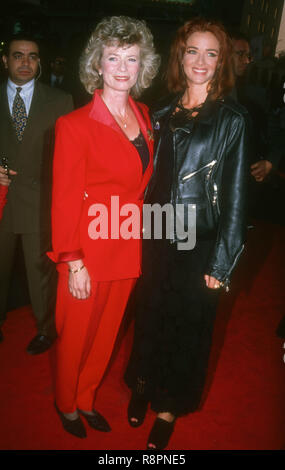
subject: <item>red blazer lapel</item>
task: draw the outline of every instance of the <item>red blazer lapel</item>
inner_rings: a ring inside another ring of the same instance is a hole
[[[89,114],[90,118],[102,123],[109,127],[113,128],[116,132],[121,131],[120,127],[118,125],[112,115],[103,101],[101,97],[102,90],[95,90],[94,96],[93,97],[91,110]]]
[[[149,149],[150,160],[147,168],[142,177],[142,188],[144,188],[145,183],[149,178],[153,168],[153,137],[150,119],[148,115],[147,108],[146,106],[135,102],[132,97],[129,96],[129,103],[138,121],[141,130]],[[128,139],[108,109],[101,97],[102,90],[97,89],[94,94],[92,104],[91,110],[89,114],[90,118],[102,123],[116,131],[128,142]]]
[[[138,121],[141,130],[147,143],[149,150],[150,154],[152,154],[153,150],[153,135],[150,120],[146,110],[146,106],[145,105],[141,106],[141,103],[137,103],[131,98],[133,97],[129,97],[129,102]],[[145,109],[142,108],[145,107]]]
[[[146,106],[140,103],[136,103],[130,96],[129,101],[131,106],[138,121],[141,130],[148,146],[150,159],[149,160],[149,164],[146,170],[143,175],[142,182],[142,187],[144,192],[146,182],[149,180],[149,179],[153,170],[153,136],[150,118],[149,119],[148,111]]]

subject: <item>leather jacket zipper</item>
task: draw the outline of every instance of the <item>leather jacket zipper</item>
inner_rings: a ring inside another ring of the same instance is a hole
[[[240,257],[241,254],[244,249],[244,244],[243,244],[238,252],[235,257],[231,267],[229,270],[227,274],[227,276],[224,281],[220,283],[221,286],[225,288],[226,292],[230,291],[229,290],[229,282],[230,284],[229,278]]]
[[[176,140],[175,133],[173,133],[173,179],[175,182],[176,172]],[[174,203],[175,205],[177,195],[173,184],[171,186],[171,200],[174,206]],[[176,235],[176,226],[175,228],[175,232],[174,236],[170,241],[171,244],[175,243]]]
[[[205,165],[198,170],[195,171],[186,175],[182,178],[182,182],[184,182],[188,180],[206,168],[210,168],[211,169],[210,172],[212,171],[212,167],[216,164],[217,160],[212,160],[211,162]],[[210,174],[209,172],[207,176]]]
[[[213,205],[216,205],[217,204],[218,190],[217,185],[215,182],[213,185],[214,192],[212,201]]]

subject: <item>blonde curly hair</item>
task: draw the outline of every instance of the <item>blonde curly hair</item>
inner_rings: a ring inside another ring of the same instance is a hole
[[[79,71],[80,79],[88,93],[93,94],[96,88],[102,88],[103,84],[102,76],[98,75],[104,46],[116,46],[121,47],[125,45],[138,45],[140,49],[140,61],[141,65],[137,81],[130,91],[133,97],[137,98],[145,88],[149,87],[153,79],[156,75],[160,64],[160,58],[155,52],[153,41],[153,37],[149,29],[143,21],[124,16],[113,16],[102,20],[97,26],[91,35],[83,52],[80,59],[80,67]]]

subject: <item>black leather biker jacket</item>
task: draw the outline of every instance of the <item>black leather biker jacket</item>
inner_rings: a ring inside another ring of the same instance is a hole
[[[193,120],[185,120],[184,124],[173,131],[174,168],[170,202],[175,208],[175,204],[196,204],[196,237],[216,240],[208,265],[206,274],[213,276],[228,286],[230,275],[244,247],[247,220],[246,207],[246,190],[249,172],[248,158],[249,148],[248,128],[249,130],[247,110],[230,98],[226,98],[218,101],[207,101],[197,117]],[[168,157],[161,154],[160,148],[165,130],[169,124],[169,119],[176,107],[179,97],[176,97],[171,103],[153,113],[153,126],[155,134],[154,172],[146,193],[146,203],[156,180],[156,173],[158,159]]]

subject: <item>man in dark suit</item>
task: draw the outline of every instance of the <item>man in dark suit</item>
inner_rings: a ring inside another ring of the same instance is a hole
[[[47,83],[51,86],[67,92],[71,92],[71,86],[70,82],[68,83],[70,79],[67,73],[67,68],[66,59],[64,54],[59,53],[55,54],[50,62],[50,72]]]
[[[77,69],[67,60],[66,55],[58,50],[51,55],[51,57],[48,70],[41,75],[41,81],[52,87],[66,92],[72,95],[73,100],[75,108],[78,108],[86,104],[90,101],[90,95],[86,91],[80,81],[77,73]]]
[[[37,333],[26,349],[31,354],[40,354],[50,347],[55,337],[54,316],[54,308],[56,292],[56,270],[45,254],[50,248],[50,212],[49,205],[50,199],[54,124],[58,117],[71,111],[73,106],[71,96],[61,91],[49,87],[37,81],[40,71],[39,46],[35,40],[24,36],[16,36],[8,42],[3,58],[4,66],[8,73],[8,81],[1,86],[0,95],[0,158],[5,157],[8,161],[9,171],[0,165],[0,184],[8,187],[7,200],[0,225],[0,328],[3,324],[6,316],[8,291],[12,272],[17,241],[20,239],[22,243],[31,302],[37,325]],[[0,341],[4,339],[0,329]]]
[[[251,163],[251,174],[256,182],[260,183],[266,178],[271,171],[273,166],[268,154],[267,141],[267,118],[265,110],[262,108],[261,103],[266,101],[265,100],[260,87],[250,87],[246,81],[246,75],[247,69],[251,61],[250,44],[246,36],[239,32],[231,33],[233,48],[233,69],[236,81],[235,85],[234,96],[248,111],[252,119],[253,127],[253,134],[256,154]]]

